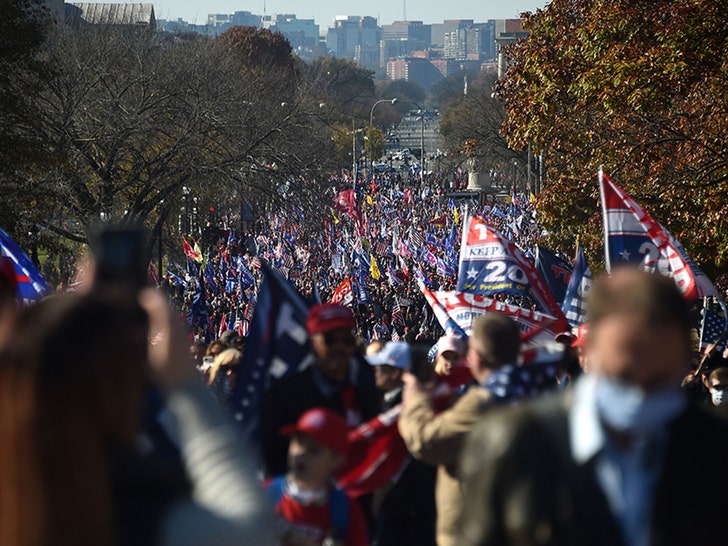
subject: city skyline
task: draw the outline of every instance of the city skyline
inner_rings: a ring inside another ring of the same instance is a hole
[[[291,0],[259,0],[251,1],[229,0],[211,0],[204,2],[197,0],[159,0],[153,2],[157,19],[175,20],[179,18],[191,23],[206,24],[208,15],[217,13],[228,14],[238,11],[248,11],[258,15],[291,13],[302,19],[313,18],[322,31],[328,28],[335,16],[350,15],[371,16],[379,18],[380,25],[404,20],[405,1],[394,2],[381,0],[373,0],[363,5],[352,0],[316,0],[304,3]],[[446,3],[422,2],[417,3],[410,0],[406,6],[406,20],[415,21],[422,21],[427,24],[440,22],[453,19],[472,19],[478,21],[484,21],[490,19],[516,19],[522,11],[532,11],[546,6],[548,0],[518,0],[514,1],[490,0],[475,4],[468,0],[452,0]]]

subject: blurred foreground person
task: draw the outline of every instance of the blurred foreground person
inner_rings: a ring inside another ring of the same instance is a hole
[[[693,470],[722,468],[728,456],[728,423],[688,403],[679,386],[690,362],[690,319],[687,304],[672,279],[625,268],[593,284],[589,297],[589,330],[584,347],[591,370],[562,395],[501,412],[492,412],[475,428],[463,452],[461,476],[464,486],[464,508],[458,545],[618,545],[633,546],[694,544],[704,546],[726,544],[724,521],[724,493],[728,487],[728,474],[715,472],[710,480],[699,479]]]
[[[150,290],[142,292],[139,305],[127,292],[122,299],[96,293],[50,298],[21,313],[13,336],[0,357],[0,544],[7,546],[101,546],[270,544],[270,520],[248,453],[239,439],[240,433],[227,421],[197,378],[184,337],[162,296]],[[150,377],[166,392],[169,410],[176,419],[189,486],[134,448],[141,425],[143,391]],[[147,338],[151,330],[153,346],[148,347]]]
[[[271,480],[267,485],[267,492],[274,506],[278,517],[276,546],[369,546],[364,515],[357,502],[349,498],[345,492],[334,485],[333,474],[344,463],[348,449],[347,426],[342,417],[327,408],[313,408],[303,414],[297,423],[284,427],[280,433],[291,438],[288,451],[289,472],[285,475]]]

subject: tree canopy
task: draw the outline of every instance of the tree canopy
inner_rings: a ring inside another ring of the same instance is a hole
[[[728,3],[706,0],[554,0],[544,9],[524,16],[524,26],[531,36],[508,49],[511,65],[497,90],[508,115],[503,129],[511,147],[518,150],[530,144],[536,153],[545,153],[548,182],[540,199],[541,220],[552,233],[554,245],[572,249],[575,235],[582,235],[592,250],[592,259],[601,257],[601,226],[596,175],[600,165],[678,238],[700,265],[715,276],[728,262],[728,218],[722,210],[728,203],[728,145],[725,129],[728,118],[728,12]]]

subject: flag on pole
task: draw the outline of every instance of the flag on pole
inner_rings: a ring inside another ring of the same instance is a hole
[[[8,258],[12,263],[15,272],[18,288],[18,296],[25,302],[29,302],[41,299],[43,297],[52,293],[52,290],[45,280],[40,272],[29,258],[6,232],[0,229],[0,255]]]
[[[370,272],[372,279],[377,280],[381,279],[381,273],[377,262],[374,254],[370,254]]]
[[[579,245],[577,251],[577,257],[575,262],[573,271],[562,305],[562,309],[569,323],[573,328],[586,321],[586,296],[591,286],[592,281],[591,276],[591,271],[588,265],[583,251],[583,247]]]
[[[557,302],[563,302],[571,274],[571,267],[563,260],[542,246],[536,244],[535,251],[535,267],[551,293]]]
[[[252,433],[251,439],[259,438],[259,421],[262,408],[262,400],[264,392],[271,381],[298,371],[299,367],[305,360],[308,353],[308,338],[305,323],[308,312],[308,307],[304,299],[292,285],[266,264],[262,263],[262,271],[263,277],[248,333],[248,340],[239,375],[230,405],[233,417]]]
[[[503,236],[480,217],[468,217],[464,231],[457,288],[461,292],[483,295],[491,295],[503,293],[529,297],[540,306],[542,310],[556,319],[555,329],[562,331],[568,330],[568,324],[561,309],[547,288],[533,265],[525,255],[514,243]]]
[[[199,245],[195,242],[195,248],[191,245],[182,234],[182,241],[183,251],[186,256],[195,262],[200,263],[202,262],[202,257],[201,252],[198,252]]]
[[[644,269],[658,272],[672,278],[688,301],[709,296],[719,297],[718,292],[708,278],[687,255],[683,248],[668,231],[653,218],[618,186],[600,169],[599,174],[599,182],[604,220],[605,238],[605,258],[608,272],[620,263],[640,264]]]

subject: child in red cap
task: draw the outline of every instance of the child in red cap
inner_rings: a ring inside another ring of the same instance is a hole
[[[267,488],[281,522],[278,535],[280,546],[369,546],[365,521],[360,506],[334,485],[332,476],[345,460],[348,448],[347,425],[341,416],[325,408],[314,408],[304,413],[295,425],[289,425],[281,429],[281,434],[291,436],[288,453],[288,474],[270,481]]]

